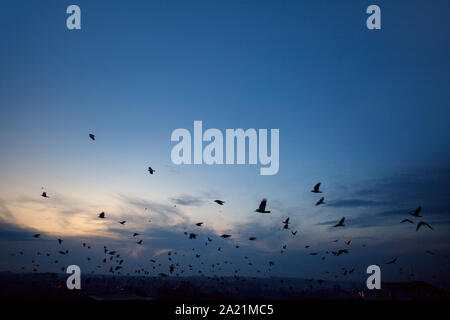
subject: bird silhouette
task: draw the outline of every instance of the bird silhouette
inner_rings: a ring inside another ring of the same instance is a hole
[[[264,210],[266,209],[267,200],[265,199],[263,199],[260,204],[258,208],[258,209],[255,210],[255,212],[264,213],[269,213],[272,211],[268,211]]]
[[[196,239],[197,235],[198,234],[190,233],[189,235],[189,239]]]
[[[127,221],[119,221],[120,224],[124,225],[126,222]]]
[[[415,223],[411,220],[409,219],[408,219],[404,219],[400,222],[403,223],[407,222],[413,224]]]
[[[99,215],[99,218],[105,218],[105,212],[101,212]]]
[[[196,223],[196,227],[197,226],[201,227],[203,223],[204,222],[198,222],[200,223]]]
[[[324,197],[323,197],[318,200],[320,201],[317,201],[315,205],[317,206],[323,204],[325,204],[324,199]]]
[[[415,217],[423,217],[420,214],[422,207],[420,206],[416,208],[414,212],[410,212],[410,216],[411,215]]]
[[[154,174],[155,170],[150,167],[148,167],[148,171],[152,176]]]
[[[321,184],[320,182],[318,183],[314,186],[313,190],[311,190],[311,192],[316,193],[321,193],[323,192],[319,190]]]
[[[430,229],[433,230],[433,228],[427,223],[422,221],[420,222],[419,222],[416,228],[416,231],[418,231],[421,226],[426,226]]]
[[[344,222],[345,218],[344,216],[338,223],[339,224],[334,225],[334,227],[343,227],[344,226]]]
[[[338,256],[344,253],[349,253],[347,249],[341,249],[337,251],[338,252],[332,251],[332,253],[333,255]]]
[[[48,197],[46,192],[42,192],[41,196],[45,198],[50,198]]]
[[[90,139],[94,141],[95,139],[95,135],[93,134],[89,134]]]
[[[250,237],[249,240],[251,241],[256,240],[256,237]]]
[[[396,256],[394,259],[386,263],[387,264],[395,264],[398,258]]]
[[[135,237],[141,234],[137,233],[133,233],[133,237]]]
[[[136,242],[137,244],[141,245],[143,241],[144,240],[140,240]]]
[[[219,237],[225,238],[229,238],[232,236],[228,234],[223,234]]]
[[[214,202],[220,205],[223,205],[225,202],[226,201],[218,200],[214,200]]]
[[[297,231],[291,231],[292,235],[294,235],[294,237],[297,233]]]

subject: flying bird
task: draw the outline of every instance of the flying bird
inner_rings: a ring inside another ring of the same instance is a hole
[[[137,244],[141,245],[143,241],[144,240],[140,240],[136,242]]]
[[[226,201],[218,200],[214,200],[214,202],[220,205],[223,205],[225,202]]]
[[[189,239],[196,239],[197,235],[198,234],[190,233],[189,235]]]
[[[289,222],[290,218],[288,217],[289,218],[285,219],[286,220],[281,223],[285,224],[289,224]]]
[[[137,233],[133,233],[133,237],[135,237],[141,234]]]
[[[62,244],[63,240],[61,239],[57,239],[59,244]]]
[[[99,218],[105,218],[105,212],[101,212],[99,215]]]
[[[344,226],[344,222],[345,218],[344,216],[338,223],[339,224],[334,225],[334,227],[343,227]]]
[[[421,226],[426,226],[432,230],[434,229],[427,223],[422,221],[420,222],[419,222],[416,228],[416,231],[418,231]]]
[[[264,213],[269,213],[272,211],[268,211],[264,210],[266,209],[267,200],[265,199],[263,199],[260,204],[258,209],[255,210],[255,212]]]
[[[319,191],[319,189],[321,184],[320,182],[318,183],[314,186],[313,190],[311,190],[311,192],[316,193],[322,193],[322,191]]]
[[[148,172],[152,175],[154,175],[152,174],[156,171],[150,167],[148,167]]]
[[[249,240],[252,241],[257,239],[254,237],[250,237]]]
[[[219,237],[226,238],[228,238],[232,236],[227,234],[223,234]]]
[[[323,204],[325,204],[324,199],[324,197],[323,197],[318,200],[320,201],[317,201],[315,205],[317,206]]]
[[[420,214],[422,207],[420,206],[416,208],[414,212],[410,212],[410,216],[411,215],[415,217],[423,217]]]
[[[40,234],[34,234],[35,239],[36,238],[39,238],[40,236]]]
[[[415,223],[411,220],[409,219],[408,219],[404,219],[400,222],[403,223],[407,222],[413,224]]]
[[[337,251],[338,252],[332,251],[332,253],[333,255],[338,256],[344,253],[348,253],[348,250],[346,249],[341,249]]]
[[[45,198],[49,198],[46,193],[47,192],[42,192],[41,196]]]
[[[396,256],[394,259],[386,263],[387,264],[395,264],[398,258]]]
[[[297,233],[297,231],[291,231],[292,235],[294,235],[294,237]]]
[[[119,221],[120,224],[124,225],[126,222],[127,221]]]
[[[93,134],[89,134],[90,139],[94,141],[95,139],[95,135]]]
[[[196,227],[197,226],[201,227],[203,223],[204,222],[198,222],[200,223],[196,223]]]

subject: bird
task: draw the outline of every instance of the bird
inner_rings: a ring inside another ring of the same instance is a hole
[[[347,240],[349,241],[345,241],[346,246],[347,245],[350,245],[351,241],[352,240]]]
[[[45,198],[50,198],[48,197],[46,192],[42,192],[41,196]]]
[[[297,231],[291,231],[292,235],[294,235],[294,237],[297,233]]]
[[[226,238],[228,238],[232,236],[228,234],[223,234],[219,237]]]
[[[120,224],[124,225],[126,222],[127,221],[119,221]]]
[[[144,240],[140,240],[136,242],[137,244],[141,245],[143,241]]]
[[[413,224],[415,223],[411,220],[409,219],[408,219],[404,219],[400,222],[403,223],[407,222]]]
[[[416,228],[416,231],[418,231],[421,226],[426,226],[432,230],[434,229],[427,223],[422,221],[420,222],[419,222]]]
[[[333,255],[338,256],[342,254],[343,253],[348,253],[348,250],[346,249],[341,249],[336,252],[334,250],[332,253]]]
[[[61,239],[57,239],[59,244],[62,244],[63,240]]]
[[[394,259],[386,263],[387,264],[395,264],[398,258],[396,256]]]
[[[152,175],[154,175],[152,174],[156,171],[150,167],[148,167],[148,172]]]
[[[34,234],[35,239],[36,238],[39,238],[40,236],[40,234]]]
[[[133,237],[135,237],[141,234],[137,233],[133,233]]]
[[[105,218],[105,212],[101,212],[99,215],[99,218]]]
[[[93,134],[89,134],[89,137],[92,138],[90,139],[94,141],[95,139],[95,135]]]
[[[420,214],[422,207],[420,206],[416,208],[414,212],[410,212],[410,216],[411,215],[415,217],[423,217]]]
[[[313,190],[311,190],[311,192],[316,193],[322,193],[322,191],[319,191],[319,189],[321,184],[320,182],[318,183],[314,186]]]
[[[249,240],[252,241],[257,239],[254,237],[250,237]]]
[[[197,236],[197,234],[191,233],[189,235],[189,239],[195,239]]]
[[[319,199],[320,200],[316,202],[316,206],[323,204],[325,204],[324,199],[324,197],[323,197]]]
[[[285,224],[289,224],[289,222],[290,218],[288,217],[289,218],[285,219],[286,220],[281,223]]]
[[[201,227],[203,223],[204,222],[198,222],[200,223],[196,223],[196,227],[197,226]]]
[[[274,264],[274,262],[273,261],[269,261],[269,266],[273,266]]]
[[[226,201],[220,200],[214,200],[214,202],[220,205],[223,205],[225,202]]]
[[[272,211],[268,211],[264,210],[266,209],[267,200],[265,199],[263,199],[260,204],[258,208],[258,209],[255,210],[255,212],[264,213],[269,213]]]
[[[424,252],[431,255],[435,255],[434,252],[433,252],[429,250],[428,250]]]
[[[344,226],[344,222],[345,218],[344,216],[338,223],[339,224],[334,225],[334,227],[343,227]]]

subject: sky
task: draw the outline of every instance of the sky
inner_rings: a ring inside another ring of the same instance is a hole
[[[127,257],[126,272],[148,264],[148,260],[175,250],[185,255],[183,263],[199,263],[190,250],[201,251],[205,263],[230,259],[247,275],[256,275],[255,269],[265,270],[269,259],[277,264],[263,275],[327,278],[323,271],[356,266],[355,279],[364,278],[367,265],[380,263],[387,280],[404,280],[411,269],[419,279],[448,284],[450,241],[449,190],[450,176],[449,41],[448,1],[192,1],[75,1],[81,7],[81,30],[66,29],[68,1],[2,1],[0,15],[0,270],[20,271],[24,264],[31,271],[31,257],[38,251],[55,253],[59,248],[55,239],[62,238],[71,255],[60,259],[99,273],[97,262],[87,263],[86,254],[103,257],[103,245],[117,249]],[[202,120],[204,129],[280,129],[279,173],[271,176],[259,175],[259,165],[174,165],[171,160],[171,133],[179,127],[192,131],[195,120]],[[366,8],[373,3],[381,7],[382,30],[366,29]],[[420,205],[431,230],[399,223]],[[325,250],[340,249],[351,238],[350,255],[320,259]],[[320,181],[326,204],[314,206],[319,196],[309,192]],[[60,270],[52,262],[39,257],[41,272]],[[262,215],[254,212],[262,198],[267,198],[270,214]],[[295,236],[282,229],[282,221],[289,216]],[[242,257],[251,256],[257,267],[249,269]],[[347,219],[345,228],[332,228],[344,215]],[[199,239],[189,241],[183,232],[199,233]],[[387,267],[384,263],[399,256],[398,265]],[[208,249],[203,245],[207,236],[215,237]],[[82,242],[90,243],[95,254],[80,246]],[[214,198],[227,201],[223,207],[213,203]],[[140,232],[141,246],[130,235]],[[231,233],[232,239],[217,238],[222,233]],[[96,218],[101,211],[106,211],[106,220]],[[232,274],[235,267],[225,268],[223,274]],[[154,175],[147,174],[148,165],[156,170]],[[95,133],[96,141],[89,140],[88,133]],[[280,254],[282,244],[287,244],[286,253]],[[41,233],[41,239],[32,238],[33,233]],[[427,250],[435,252],[434,256],[423,254]],[[50,198],[40,197],[45,190]],[[322,253],[311,257],[309,251]]]

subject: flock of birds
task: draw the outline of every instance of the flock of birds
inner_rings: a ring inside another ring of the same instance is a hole
[[[181,257],[190,257],[186,251],[180,252],[174,250],[167,252],[167,261],[162,261],[164,254],[149,259],[149,265],[135,270],[131,274],[122,272],[127,262],[119,250],[103,245],[103,257],[94,259],[88,256],[86,260],[92,263],[97,260],[98,264],[94,267],[104,274],[105,270],[113,275],[150,276],[166,277],[172,274],[180,276],[189,271],[191,273],[197,271],[199,275],[204,275],[209,279],[223,284],[224,277],[219,275],[226,266],[233,269],[235,279],[245,282],[245,277],[240,276],[244,265],[255,272],[264,276],[269,275],[275,263],[274,259],[267,261],[265,266],[256,267],[249,256],[243,256],[244,264],[241,263],[239,267],[230,260],[223,260],[210,263],[203,259],[202,252],[194,247],[191,254],[192,261],[199,261],[200,265],[193,263],[186,264],[181,262]],[[306,244],[304,249],[309,249],[309,256],[320,256],[323,261],[329,255],[337,257],[344,254],[349,254],[352,240],[341,241],[346,246],[336,249],[331,249],[323,252],[310,250],[310,245]],[[215,237],[225,239],[233,238],[231,234],[222,234],[218,236],[211,235],[204,240],[204,246],[210,246],[216,241]],[[283,230],[289,231],[292,237],[296,237],[297,231],[290,228],[291,222],[289,216],[281,222]],[[64,249],[64,239],[56,239],[60,249],[56,250],[56,255],[61,257],[69,255],[69,250]],[[262,199],[255,211],[261,214],[270,214],[271,210],[267,210],[267,199]],[[343,268],[334,274],[334,279],[351,274],[355,271],[355,267]],[[184,231],[184,235],[190,240],[199,241],[199,233]],[[130,236],[135,239],[136,245],[143,245],[143,239],[139,239],[140,233],[134,232]],[[409,214],[416,219],[422,218],[420,205],[415,211]],[[429,224],[420,220],[417,224],[416,231],[423,227],[433,230]],[[40,265],[34,257],[31,261],[33,272],[38,272]],[[337,228],[344,228],[345,217],[343,217],[332,227]],[[320,182],[310,191],[315,194],[322,194]],[[314,281],[321,285],[324,281],[321,277],[316,279],[309,279],[311,289]],[[213,202],[219,206],[225,206],[225,201],[216,198]],[[103,211],[98,214],[98,219],[108,219],[107,214]],[[325,198],[321,197],[314,205],[318,206],[325,204]],[[283,243],[279,252],[282,254],[287,250],[287,244]],[[83,242],[82,247],[89,251],[93,246]],[[398,257],[394,257],[385,264],[396,264]],[[415,224],[411,219],[405,219],[400,222]],[[240,244],[236,242],[232,244],[236,250],[240,249]],[[149,175],[153,175],[156,171],[148,166]],[[44,198],[51,198],[44,190],[41,195]],[[250,236],[247,241],[256,241],[256,236]],[[127,220],[119,220],[118,224],[126,225]],[[199,221],[194,227],[201,227],[205,224]],[[90,139],[95,141],[95,134],[89,134]],[[222,246],[217,245],[217,251],[222,253]],[[333,276],[329,270],[324,273],[329,277]],[[36,233],[33,238],[40,238],[42,234]],[[52,254],[47,252],[44,257],[50,258]],[[54,263],[59,264],[59,258],[55,258]],[[42,252],[37,252],[36,256],[43,256]],[[335,239],[333,243],[339,243],[339,239]],[[24,251],[20,251],[19,255],[24,255]],[[63,265],[60,270],[66,271]],[[435,254],[427,250],[427,254]],[[193,270],[196,264],[198,270]],[[26,270],[25,265],[21,269]]]

